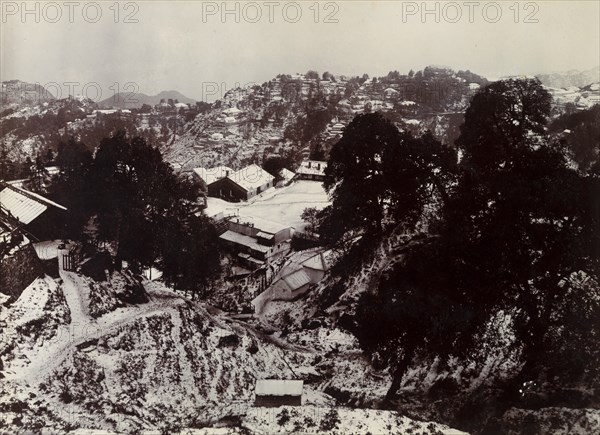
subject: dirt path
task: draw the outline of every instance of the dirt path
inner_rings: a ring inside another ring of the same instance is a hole
[[[95,319],[90,317],[87,309],[83,304],[81,282],[75,273],[60,271],[64,281],[63,289],[67,303],[71,312],[71,324],[60,326],[54,339],[40,348],[33,354],[27,355],[31,363],[13,375],[7,377],[30,385],[40,383],[66,359],[72,356],[77,347],[96,340],[105,335],[113,332],[140,318],[160,313],[185,303],[185,300],[179,297],[161,293],[150,293],[151,301],[145,304],[131,307],[121,308]]]

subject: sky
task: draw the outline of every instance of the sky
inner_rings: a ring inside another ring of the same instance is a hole
[[[490,78],[571,70],[587,70],[600,64],[600,1],[465,1],[447,2],[377,1],[299,2],[266,0],[254,2],[169,1],[126,2],[40,2],[2,1],[2,18],[0,48],[0,80],[18,79],[29,83],[60,84],[63,96],[83,94],[95,100],[112,96],[117,89],[123,92],[139,91],[151,95],[174,89],[193,99],[212,101],[239,84],[263,83],[280,73],[293,73],[311,70],[336,74],[382,76],[393,70],[405,73],[433,64],[472,71]],[[54,84],[48,87],[56,95]]]

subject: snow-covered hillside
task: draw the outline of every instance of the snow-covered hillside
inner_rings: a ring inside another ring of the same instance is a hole
[[[259,323],[254,326],[232,318],[227,313],[184,299],[156,282],[145,282],[146,302],[129,303],[122,300],[122,289],[130,276],[114,273],[107,282],[98,283],[76,273],[61,271],[61,279],[45,277],[35,280],[12,305],[2,308],[0,320],[5,327],[0,351],[3,378],[0,382],[1,426],[10,433],[21,428],[46,428],[58,433],[85,428],[126,433],[137,430],[163,429],[170,433],[188,428],[199,428],[225,422],[236,427],[245,427],[258,433],[287,432],[293,429],[325,428],[324,418],[332,418],[323,407],[336,405],[337,400],[326,392],[336,392],[335,384],[342,385],[349,376],[358,381],[356,388],[378,392],[370,400],[385,391],[386,376],[369,376],[369,366],[356,347],[355,341],[345,333],[323,330],[312,338],[295,336],[288,340],[278,334],[266,336]],[[281,425],[253,407],[254,380],[265,378],[289,378],[295,375],[306,381],[302,408],[277,410],[291,418]],[[330,429],[359,431],[371,424],[392,428],[428,426],[388,412],[339,410],[340,424]],[[447,433],[442,426],[431,424],[432,433]],[[315,416],[309,420],[304,418],[308,412]]]

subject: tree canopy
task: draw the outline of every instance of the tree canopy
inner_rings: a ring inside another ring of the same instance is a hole
[[[382,226],[412,228],[425,217],[424,209],[435,209],[433,224],[426,228],[424,236],[405,247],[403,259],[384,269],[375,290],[362,295],[353,326],[364,349],[390,365],[394,377],[387,398],[392,400],[411,361],[416,355],[444,357],[466,355],[478,344],[474,340],[496,312],[511,313],[524,364],[519,378],[528,380],[549,375],[578,378],[595,372],[587,362],[598,360],[597,333],[600,328],[600,306],[598,295],[600,264],[600,179],[596,173],[582,173],[571,167],[565,145],[548,137],[546,125],[550,110],[550,97],[537,80],[500,80],[479,91],[470,102],[457,144],[461,160],[453,149],[441,145],[429,133],[417,138],[399,130],[377,113],[356,117],[331,152],[325,185],[334,201],[321,222],[320,234],[336,229],[334,242],[350,232],[377,238]],[[338,227],[333,227],[332,220],[340,221]]]

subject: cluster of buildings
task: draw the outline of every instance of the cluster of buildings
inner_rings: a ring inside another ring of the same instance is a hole
[[[245,111],[242,110],[234,106],[235,107],[230,107],[222,110],[221,114],[217,117],[216,121],[218,124],[227,126],[228,125],[238,124],[245,121]]]
[[[552,96],[554,105],[562,107],[568,104],[573,104],[578,109],[586,109],[591,107],[596,104],[600,104],[600,83],[594,83],[584,88],[573,86],[565,89],[561,88],[554,88],[548,87],[547,89]]]
[[[240,265],[250,271],[262,268],[273,263],[287,255],[291,249],[291,240],[295,232],[295,228],[256,218],[241,217],[236,213],[227,214],[226,209],[231,207],[211,206],[204,212],[216,222],[220,239]],[[247,201],[274,187],[277,178],[257,165],[253,164],[236,171],[226,166],[218,166],[211,168],[194,168],[194,173],[204,185],[208,196],[233,203]],[[285,168],[279,171],[278,186],[289,184],[293,180],[301,180],[324,181],[327,162],[310,160],[305,160],[295,173]]]

